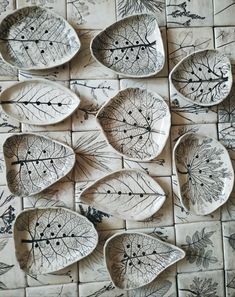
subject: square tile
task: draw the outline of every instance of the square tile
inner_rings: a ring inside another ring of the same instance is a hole
[[[231,159],[235,159],[235,123],[219,123],[218,126],[218,130],[219,140],[227,149],[230,155]]]
[[[120,156],[116,154],[112,148],[108,145],[104,137],[100,131],[88,131],[86,132],[73,132],[72,137],[73,147],[76,154],[76,163],[73,172],[73,180],[77,182],[80,181],[96,180],[113,171],[116,171],[122,169],[122,160]]]
[[[218,122],[221,123],[231,123],[235,122],[235,82],[232,87],[231,91],[227,98],[218,105]]]
[[[191,273],[187,273],[179,274],[178,277],[178,296],[181,297],[205,296],[221,297],[225,296],[224,293],[224,275],[222,270],[217,270],[219,271],[201,272]]]
[[[223,233],[223,237],[224,257],[224,262],[225,270],[235,270],[235,261],[233,261],[231,260],[235,258],[235,221],[231,221],[227,222],[223,222],[222,227]]]
[[[1,297],[25,297],[25,290],[23,289],[15,289],[13,290],[9,290],[1,291]]]
[[[213,4],[212,0],[200,0],[194,1],[186,0],[188,1],[176,0],[167,0],[166,3],[167,26],[170,27],[190,27],[188,26],[196,27],[209,26],[213,26]]]
[[[82,0],[67,0],[67,18],[69,22],[74,28],[79,29],[103,29],[111,24],[116,21],[115,8],[115,0],[90,0],[86,1]]]
[[[60,297],[58,296],[65,297],[67,296],[72,297],[77,297],[78,295],[78,289],[77,284],[64,284],[62,285],[55,285],[36,287],[30,287],[26,288],[26,297],[41,297],[45,295],[45,291],[47,295],[47,296],[54,297]]]
[[[117,218],[106,213],[100,211],[80,201],[80,195],[81,191],[82,191],[93,183],[94,182],[88,181],[84,182],[77,182],[75,186],[75,207],[76,211],[87,217],[95,226],[98,230],[107,230],[120,229],[125,228],[125,221],[119,218]]]
[[[201,270],[203,271],[208,270],[223,269],[223,257],[221,225],[219,220],[214,222],[203,222],[183,224],[177,224],[175,228],[176,230],[176,245],[182,248],[186,252],[186,256],[184,259],[177,263],[177,270],[179,273],[186,272],[192,272]]]
[[[221,216],[222,221],[228,221],[235,220],[235,188],[234,188],[227,202],[223,205],[221,209],[222,217]]]
[[[235,15],[235,2],[232,0],[222,0],[224,1],[218,0],[213,0],[214,4],[214,25],[217,26],[227,26],[229,25],[234,26],[235,24],[234,13]]]
[[[15,1],[13,0],[1,0],[0,5],[0,21],[9,13],[13,11],[15,8]]]
[[[119,289],[114,286],[111,281],[107,281],[105,282],[98,282],[82,284],[79,285],[79,297],[89,297],[93,296],[106,297],[128,297],[127,292]]]
[[[225,272],[226,286],[226,297],[234,297],[235,295],[235,270],[231,271],[227,271]]]
[[[158,226],[169,226],[173,225],[173,210],[172,195],[171,182],[171,178],[169,177],[157,177],[159,178],[155,178],[155,179],[163,189],[166,194],[166,200],[161,208],[151,217],[145,221],[126,221],[126,225],[127,229],[148,228]]]
[[[175,65],[188,55],[198,50],[201,50],[209,48],[214,48],[214,42],[213,29],[210,27],[204,27],[203,29],[199,28],[175,28],[167,30],[168,48],[169,70],[172,70]]]
[[[75,112],[72,117],[72,131],[81,131],[85,130],[98,129],[99,127],[96,121],[95,117],[98,111],[104,103],[105,103],[117,93],[119,89],[119,80],[76,80],[70,82],[70,88],[77,94],[81,101],[79,107]]]

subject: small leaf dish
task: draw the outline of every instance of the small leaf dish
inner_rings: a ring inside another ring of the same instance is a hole
[[[215,139],[195,133],[187,133],[180,137],[175,145],[173,155],[174,163],[178,180],[178,187],[181,203],[185,210],[193,214],[200,215],[206,215],[213,212],[227,201],[233,188],[234,180],[234,173],[231,161],[228,153],[225,147]]]
[[[97,114],[97,120],[104,134],[107,141],[114,149],[119,154],[131,160],[138,161],[150,161],[159,155],[162,151],[165,145],[169,135],[171,121],[169,108],[165,101],[156,93],[138,88],[127,88],[119,92],[104,105]]]
[[[202,50],[200,51],[196,51],[180,61],[173,69],[170,74],[170,82],[177,94],[191,103],[203,106],[210,106],[221,103],[229,94],[232,87],[232,80],[233,82],[231,64],[229,58],[217,50]]]
[[[114,235],[107,240],[104,247],[104,253],[107,270],[114,285],[119,288],[125,290],[130,290],[138,288],[148,284],[154,280],[158,275],[168,267],[185,257],[185,252],[181,249],[171,244],[162,241],[152,236],[136,232],[122,232]]]
[[[138,14],[124,18],[116,22],[102,31],[96,36],[94,38],[91,43],[91,52],[95,60],[102,65],[118,74],[131,77],[145,77],[152,76],[158,73],[164,67],[165,57],[163,43],[161,35],[156,18],[152,15],[148,14]]]
[[[76,55],[80,48],[80,42],[76,32],[65,19],[47,9],[37,6],[27,6],[14,11],[3,19],[0,24],[0,52],[3,59],[6,62],[17,68],[25,70],[38,70],[56,67],[65,63],[72,59]]]
[[[0,95],[0,103],[4,112],[20,122],[36,125],[48,125],[55,124],[62,121],[71,115],[79,105],[80,101],[76,94],[69,89],[57,83],[46,80],[27,80],[29,81],[20,82],[4,90]]]
[[[139,170],[124,169],[124,170],[117,171],[105,176],[94,183],[83,191],[80,196],[80,200],[96,209],[122,219],[140,221],[144,220],[150,217],[159,210],[165,201],[166,197],[165,193],[159,185],[154,179],[144,172]]]
[[[76,262],[89,255],[95,248],[98,242],[98,235],[92,223],[85,217],[73,211],[63,208],[53,207],[51,208],[39,208],[29,209],[21,212],[17,217],[14,224],[14,237],[16,256],[20,266],[26,273],[35,275],[56,272],[54,271],[60,270]]]
[[[3,151],[6,167],[6,175],[8,188],[15,196],[27,196],[37,194],[50,186],[68,174],[72,169],[75,163],[75,154],[72,148],[66,145],[43,136],[31,133],[23,133],[19,134],[14,134],[7,138],[3,145]]]

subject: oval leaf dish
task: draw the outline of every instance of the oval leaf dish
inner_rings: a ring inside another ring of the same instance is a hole
[[[87,188],[81,193],[80,200],[85,203],[101,211],[123,219],[140,221],[149,218],[161,208],[166,198],[165,193],[156,181],[144,172],[136,170],[121,170],[110,174],[102,178]]]
[[[14,236],[16,256],[21,268],[27,273],[35,275],[49,273],[62,269],[87,256],[94,250],[98,242],[98,235],[93,225],[88,219],[81,215],[68,209],[60,208],[37,208],[24,211],[19,214],[14,224]]]
[[[20,82],[4,90],[0,96],[0,103],[4,111],[10,116],[23,123],[38,125],[48,125],[57,123],[62,121],[73,113],[78,106],[80,101],[76,94],[59,84],[45,80],[30,80],[28,81]]]
[[[193,133],[185,133],[177,142],[174,148],[174,158],[178,183],[180,199],[185,210],[197,215],[206,215],[214,211],[227,201],[233,188],[234,180],[234,173],[230,158],[225,147],[216,140],[212,138]]]
[[[178,63],[171,72],[170,76],[170,80],[176,92],[182,97],[192,103],[203,106],[211,106],[219,103],[225,99],[229,95],[232,85],[232,73],[230,59],[223,54],[216,50],[202,50],[191,54]]]
[[[80,41],[74,29],[70,26],[68,22],[58,15],[44,8],[36,6],[31,6],[19,9],[8,15],[4,18],[0,24],[0,51],[3,59],[10,64],[18,68],[28,70],[45,69],[55,67],[64,64],[74,57],[80,47]]]
[[[109,100],[99,111],[97,115],[97,119],[109,144],[120,154],[132,160],[143,161],[148,161],[153,159],[159,155],[164,147],[169,135],[170,125],[170,112],[168,106],[162,98],[157,94],[143,89],[135,88],[129,88],[121,91],[114,97]]]
[[[130,16],[118,21],[99,33],[91,42],[91,52],[94,58],[101,64],[119,74],[134,77],[146,77],[151,76],[159,72],[164,67],[165,58],[164,49],[160,31],[156,19],[153,15],[145,14],[140,14],[138,15]]]
[[[23,133],[19,134],[14,134],[7,139],[3,145],[3,150],[6,166],[7,183],[10,191],[17,196],[27,196],[36,194],[42,191],[62,178],[71,171],[75,163],[75,154],[72,148],[66,145],[40,135],[27,133]]]
[[[129,233],[126,232],[122,233],[116,234],[107,240],[104,247],[104,253],[107,269],[110,275],[111,279],[115,286],[121,289],[129,290],[144,286],[151,282],[164,270],[171,265],[184,258],[185,256],[185,252],[179,248],[173,245],[164,242],[149,235],[133,232]]]

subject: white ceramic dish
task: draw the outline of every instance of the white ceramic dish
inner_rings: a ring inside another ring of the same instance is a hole
[[[36,125],[46,125],[55,124],[62,121],[71,115],[77,108],[80,102],[80,100],[75,93],[59,84],[48,80],[27,80],[29,81],[20,82],[4,90],[0,95],[0,103],[5,113],[17,120],[24,123]]]
[[[178,140],[174,148],[174,158],[176,173],[178,180],[179,194],[181,202],[185,210],[197,215],[206,215],[213,212],[227,201],[233,188],[234,180],[234,173],[231,161],[228,153],[224,146],[214,139],[194,133],[186,133]]]
[[[185,252],[181,249],[173,245],[169,244],[149,235],[135,232],[122,232],[124,233],[115,234],[106,241],[104,248],[104,253],[107,269],[110,275],[112,281],[116,287],[125,290],[135,289],[146,285],[151,282],[163,271],[168,267],[185,257]]]
[[[142,221],[150,217],[159,210],[165,201],[166,197],[165,193],[156,181],[143,171],[135,170],[124,170],[126,169],[114,172],[100,179],[87,188],[81,193],[80,198],[81,201],[101,211],[126,220]]]
[[[163,68],[165,60],[165,54],[161,35],[155,16],[148,14],[139,14],[124,18],[116,22],[99,33],[91,42],[91,52],[96,61],[97,61],[102,65],[118,74],[134,77],[148,77],[156,74]]]
[[[118,153],[131,160],[140,161],[148,161],[153,159],[161,153],[165,145],[168,138],[171,124],[169,107],[162,98],[157,94],[144,89],[134,88],[129,88],[120,91],[117,95],[110,99],[99,111],[97,115],[97,120],[108,142],[116,151]]]
[[[76,262],[89,255],[95,248],[98,242],[98,235],[92,223],[85,217],[68,209],[62,208],[54,207],[52,208],[37,208],[25,210],[18,215],[14,224],[14,236],[16,256],[21,268],[27,273],[35,275],[49,273],[62,269]]]
[[[6,62],[17,68],[27,70],[35,70],[51,68],[64,64],[73,58],[80,48],[80,42],[75,30],[71,27],[67,21],[60,16],[44,8],[37,6],[30,6],[16,10],[12,13],[7,15],[0,23],[0,52],[3,59]]]
[[[7,184],[10,191],[17,196],[27,196],[37,194],[53,184],[68,174],[72,169],[75,163],[75,154],[72,148],[66,145],[43,136],[31,133],[23,133],[19,134],[14,134],[6,139],[3,145],[3,151],[6,167]]]
[[[170,81],[176,93],[186,100],[198,105],[205,106],[212,106],[221,102],[229,95],[232,85],[233,80],[232,75],[231,64],[229,58],[217,50],[203,50],[192,53],[178,63],[173,69],[170,74]]]

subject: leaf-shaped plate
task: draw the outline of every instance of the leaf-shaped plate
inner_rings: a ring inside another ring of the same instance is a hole
[[[75,154],[72,148],[66,145],[43,136],[29,133],[23,133],[19,134],[14,134],[6,139],[5,143],[3,145],[3,152],[6,165],[7,184],[10,191],[17,196],[27,196],[37,194],[61,179],[71,171],[75,163]]]
[[[186,133],[178,140],[174,148],[174,160],[178,182],[179,194],[182,206],[188,211],[193,214],[200,215],[206,215],[213,212],[227,201],[233,188],[234,180],[234,173],[231,161],[228,153],[224,146],[214,139],[194,133]]]
[[[99,111],[97,115],[97,119],[108,142],[118,153],[132,160],[141,161],[148,161],[153,159],[161,153],[165,145],[169,135],[171,121],[170,120],[170,112],[168,106],[162,98],[158,94],[139,88],[128,88],[121,91],[107,102]]]
[[[4,18],[0,24],[0,51],[3,59],[8,63],[18,68],[26,70],[34,70],[52,68],[64,64],[74,57],[80,47],[80,41],[74,29],[70,26],[68,22],[58,15],[44,8],[36,6],[31,6],[19,9],[8,15]]]
[[[165,58],[164,49],[160,31],[155,16],[148,14],[140,14],[127,17],[120,20],[99,33],[91,42],[91,52],[93,56],[99,63],[117,73],[123,75],[134,77],[146,77],[154,75],[160,71],[164,67]]]
[[[201,50],[203,51],[198,51],[189,55],[177,64],[170,73],[170,81],[176,92],[182,97],[192,103],[203,106],[210,106],[218,104],[222,101],[229,95],[232,85],[232,73],[230,59],[223,54],[216,50]]]
[[[18,83],[4,90],[0,96],[0,103],[4,111],[10,116],[21,122],[37,125],[48,125],[57,123],[62,121],[73,113],[78,106],[80,101],[76,94],[67,88],[57,83],[51,82],[47,80],[30,80]]]
[[[169,244],[149,235],[135,232],[125,232],[123,233],[116,234],[107,240],[104,247],[104,254],[107,268],[113,283],[117,287],[125,290],[129,290],[141,287],[153,281],[163,270],[185,257],[185,252],[176,246]]]
[[[25,210],[18,215],[14,224],[14,236],[16,256],[21,268],[26,272],[34,275],[54,272],[72,264],[73,263],[80,260],[90,254],[95,248],[98,242],[98,235],[93,225],[88,219],[81,215],[68,209],[55,207],[56,208],[38,208]]]
[[[114,172],[100,179],[87,188],[81,193],[80,200],[85,203],[101,211],[126,220],[134,220],[139,221],[144,220],[150,217],[160,209],[166,198],[166,196],[163,190],[156,181],[143,171],[127,169]]]

